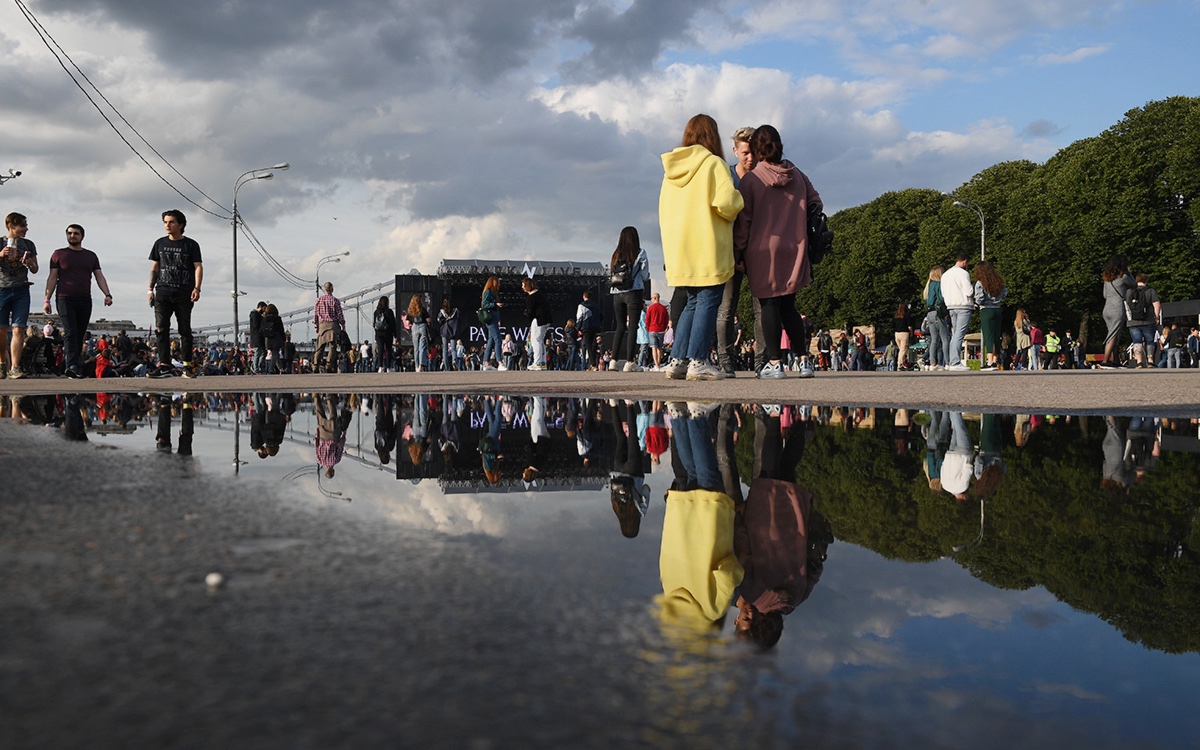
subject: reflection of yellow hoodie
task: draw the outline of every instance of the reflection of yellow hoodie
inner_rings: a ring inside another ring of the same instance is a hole
[[[705,490],[669,491],[663,529],[660,559],[660,573],[664,593],[658,600],[664,621],[693,625],[707,625],[716,621],[728,610],[735,590],[743,577],[743,568],[738,562],[733,549],[734,503],[726,494]]]
[[[660,194],[659,217],[668,284],[672,286],[711,286],[724,283],[733,275],[732,223],[744,206],[741,194],[734,188],[729,167],[723,160],[699,145],[677,148],[662,157],[665,172]]]

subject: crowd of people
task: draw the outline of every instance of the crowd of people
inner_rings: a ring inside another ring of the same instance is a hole
[[[5,220],[7,235],[0,252],[0,377],[24,378],[31,369],[75,378],[107,375],[184,376],[230,373],[357,372],[480,370],[573,370],[662,371],[669,379],[718,380],[752,370],[758,378],[813,377],[815,370],[972,370],[966,360],[968,331],[978,310],[980,371],[1087,367],[1082,340],[1039,324],[1020,308],[1010,329],[1003,323],[1008,286],[990,262],[960,253],[950,268],[932,267],[922,294],[923,315],[898,302],[889,338],[862,328],[818,328],[796,308],[796,294],[813,281],[808,234],[811,216],[824,210],[820,196],[807,176],[785,157],[780,133],[770,125],[740,128],[731,136],[736,163],[727,165],[716,121],[701,113],[687,122],[680,146],[662,156],[664,173],[658,205],[665,274],[673,293],[667,305],[650,288],[650,260],[634,226],[623,227],[610,260],[609,307],[587,290],[561,329],[536,277],[523,278],[525,334],[502,332],[500,282],[495,276],[486,280],[475,315],[485,335],[481,347],[465,340],[469,325],[449,297],[434,314],[419,293],[394,312],[385,294],[373,314],[374,341],[351,342],[342,305],[327,282],[313,309],[316,351],[308,368],[300,361],[276,306],[260,301],[249,317],[249,349],[194,346],[190,315],[201,294],[204,272],[199,243],[185,235],[186,217],[178,209],[162,212],[165,234],[151,247],[148,301],[156,316],[153,335],[133,346],[107,347],[89,334],[93,279],[110,306],[113,300],[97,254],[83,247],[84,228],[74,223],[66,228],[66,246],[51,254],[43,310],[48,316],[55,302],[62,331],[27,331],[32,281],[40,266],[24,214],[10,213]],[[1099,368],[1130,366],[1188,367],[1200,365],[1200,330],[1162,319],[1162,304],[1145,273],[1131,274],[1127,257],[1115,254],[1103,270],[1103,319],[1108,329]],[[736,313],[744,280],[753,298],[753,335],[746,335]],[[604,347],[605,307],[613,312],[611,344]],[[179,338],[170,338],[173,318]]]

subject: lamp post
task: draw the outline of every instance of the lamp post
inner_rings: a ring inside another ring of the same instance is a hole
[[[7,175],[0,175],[0,185],[2,185],[6,182],[21,176],[22,172],[18,170],[14,170],[10,169]]]
[[[954,199],[953,206],[958,207],[970,208],[977,214],[981,223],[981,260],[985,260],[985,222],[984,213],[979,205],[971,201],[959,198],[949,193],[943,192],[943,195]]]
[[[319,297],[321,293],[321,287],[319,279],[320,268],[327,263],[336,263],[340,262],[341,258],[349,255],[351,251],[346,251],[344,252],[335,254],[324,257],[318,261],[316,272],[316,292]]]
[[[264,180],[273,179],[275,170],[284,171],[290,168],[290,163],[280,163],[271,167],[249,170],[237,178],[233,192],[232,221],[233,288],[231,294],[233,301],[233,343],[236,351],[239,341],[239,297],[237,267],[237,239],[240,217],[237,206],[237,193],[243,185],[254,180]]]

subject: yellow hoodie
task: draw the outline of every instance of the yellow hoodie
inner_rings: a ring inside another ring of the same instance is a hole
[[[677,148],[662,156],[664,176],[660,194],[659,220],[668,284],[672,286],[711,286],[724,283],[734,274],[732,223],[744,206],[741,194],[734,188],[729,166],[721,159],[700,145]]]
[[[701,489],[690,491],[669,491],[660,554],[660,574],[664,594],[657,598],[661,608],[660,615],[664,621],[681,624],[710,625],[717,620],[729,609],[735,589],[742,580],[744,572],[734,553],[734,504],[730,497],[721,493]]]

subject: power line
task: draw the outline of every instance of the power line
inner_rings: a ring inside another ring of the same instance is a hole
[[[228,209],[206,194],[189,180],[152,146],[104,95],[77,65],[21,0],[13,0],[41,40],[73,82],[115,133],[146,166],[165,184],[191,205],[215,217],[227,220],[231,218]],[[227,214],[219,214],[194,201],[173,184],[150,163],[126,137],[75,76],[63,61],[64,57],[86,82],[112,110],[155,155],[190,186]]]
[[[287,270],[285,266],[268,252],[263,244],[257,237],[239,212],[238,220],[240,227],[259,253],[280,276],[294,285],[308,288],[314,281],[299,276]]]

